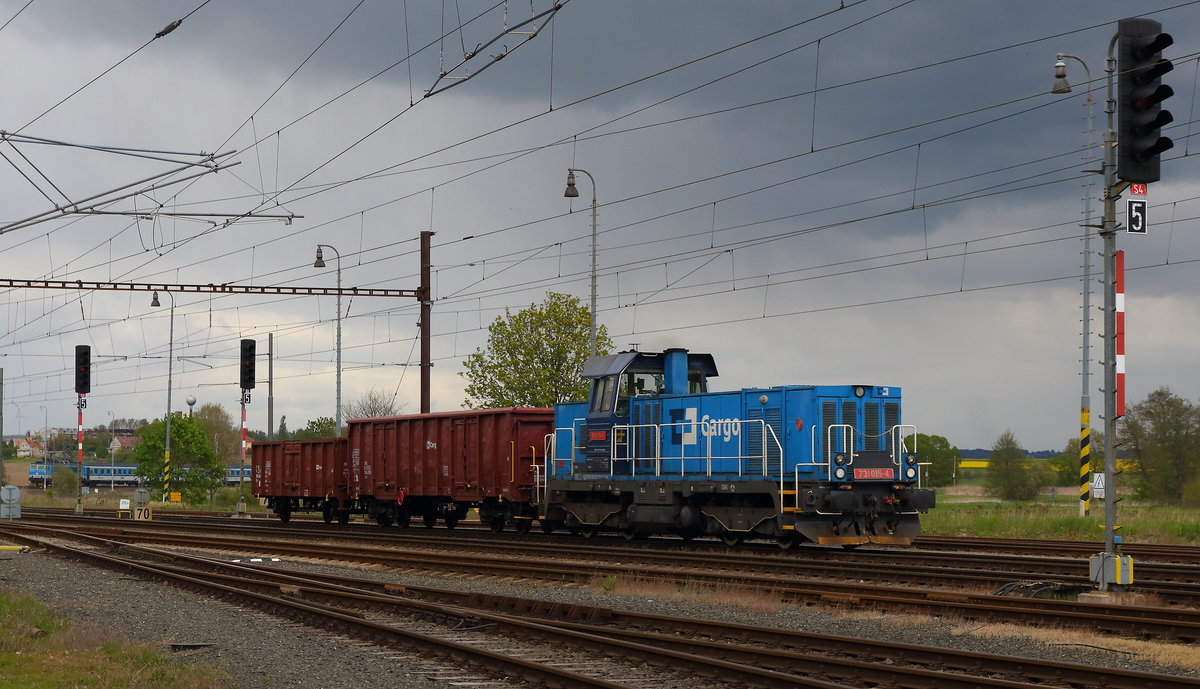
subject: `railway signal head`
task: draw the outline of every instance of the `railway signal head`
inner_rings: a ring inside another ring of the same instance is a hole
[[[79,394],[86,394],[90,392],[90,357],[91,351],[89,345],[77,345],[75,349],[75,391]]]
[[[1118,122],[1117,175],[1121,180],[1132,183],[1148,183],[1160,180],[1160,154],[1174,147],[1170,138],[1161,136],[1161,128],[1173,122],[1172,114],[1160,105],[1175,93],[1170,86],[1161,83],[1161,77],[1173,69],[1172,62],[1162,59],[1162,50],[1173,44],[1173,37],[1161,31],[1161,22],[1143,18],[1120,19],[1118,26]]]
[[[240,384],[243,391],[255,388],[255,364],[256,340],[250,339],[242,339],[240,345]]]

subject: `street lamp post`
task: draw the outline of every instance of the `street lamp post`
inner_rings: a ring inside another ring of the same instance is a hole
[[[164,290],[171,300],[169,323],[167,403],[165,423],[164,485],[163,492],[163,502],[166,502],[169,494],[170,477],[171,419],[171,406],[173,359],[173,321],[175,306],[175,301],[173,295],[170,291]],[[151,307],[157,307],[161,305],[158,298],[158,292],[154,290],[152,298]]]
[[[44,414],[43,438],[43,457],[42,457],[45,475],[43,477],[43,488],[46,492],[50,477],[49,454],[48,419],[48,412],[46,407],[39,405]]]
[[[1082,518],[1090,512],[1090,488],[1087,480],[1090,473],[1090,392],[1089,388],[1090,336],[1091,253],[1090,242],[1093,227],[1091,209],[1092,184],[1089,177],[1085,192],[1084,255],[1083,273],[1082,368],[1081,421],[1079,468],[1081,477],[1079,514]],[[1066,77],[1066,65],[1063,58],[1070,58],[1079,62],[1086,71],[1088,83],[1088,92],[1086,104],[1087,128],[1086,144],[1089,155],[1093,145],[1094,119],[1094,105],[1092,80],[1089,67],[1080,57],[1070,54],[1059,52],[1055,66],[1055,79],[1050,93],[1061,94],[1072,92]]]
[[[577,168],[568,168],[567,186],[563,196],[567,198],[577,198],[579,194],[576,187],[575,172],[580,172],[588,176],[592,186],[591,215],[592,225],[590,299],[591,320],[590,325],[590,356],[595,356],[597,351],[597,208],[596,185],[594,179],[590,173],[583,169]]]
[[[337,287],[338,291],[336,304],[337,308],[336,327],[336,395],[335,434],[340,436],[342,427],[342,404],[341,400],[342,382],[342,336],[341,277],[340,254],[335,247],[325,244],[317,244],[316,257],[314,264],[314,268],[324,268],[326,265],[323,258],[322,247],[328,248],[334,252],[337,260]]]
[[[115,425],[115,414],[111,410],[107,412],[110,417],[110,443],[109,447],[111,468],[110,469],[110,492],[115,491],[115,451],[112,446],[115,439],[114,427]]]

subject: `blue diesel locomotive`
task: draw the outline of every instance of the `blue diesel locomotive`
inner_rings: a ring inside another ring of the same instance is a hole
[[[590,359],[583,374],[590,382],[589,401],[556,405],[554,433],[547,439],[546,460],[537,477],[534,502],[543,531],[565,526],[588,537],[602,530],[619,532],[631,539],[648,533],[675,533],[685,538],[716,535],[731,546],[746,538],[774,538],[783,549],[805,541],[853,547],[865,543],[909,544],[919,531],[919,515],[935,505],[934,491],[921,488],[916,448],[906,446],[907,435],[915,439],[915,427],[901,423],[901,389],[866,385],[807,385],[708,392],[708,380],[718,374],[712,355],[674,349],[659,353],[631,351]]]

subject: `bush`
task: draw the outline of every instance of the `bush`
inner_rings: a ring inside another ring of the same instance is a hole
[[[1181,496],[1181,506],[1186,507],[1200,507],[1200,478],[1196,478],[1185,483],[1182,489]]]

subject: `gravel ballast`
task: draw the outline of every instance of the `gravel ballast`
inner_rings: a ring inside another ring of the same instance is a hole
[[[97,568],[41,552],[0,553],[0,586],[37,598],[59,614],[115,630],[130,640],[162,644],[213,644],[187,652],[185,656],[221,664],[243,689],[291,687],[360,689],[378,686],[399,689],[446,689],[452,682],[430,678],[429,665],[409,653],[310,629],[271,615],[126,574]],[[728,621],[838,635],[947,647],[997,654],[1200,677],[1195,671],[1158,667],[1133,654],[1071,643],[1073,635],[1065,632],[1061,643],[1052,644],[1020,637],[983,637],[963,633],[960,625],[929,618],[913,619],[895,615],[840,615],[830,611],[790,606],[771,612],[605,593],[598,587],[567,586],[475,578],[440,578],[297,562],[284,560],[278,566],[384,579],[398,583],[469,590],[655,613]],[[252,553],[244,557],[270,557],[270,553]]]

